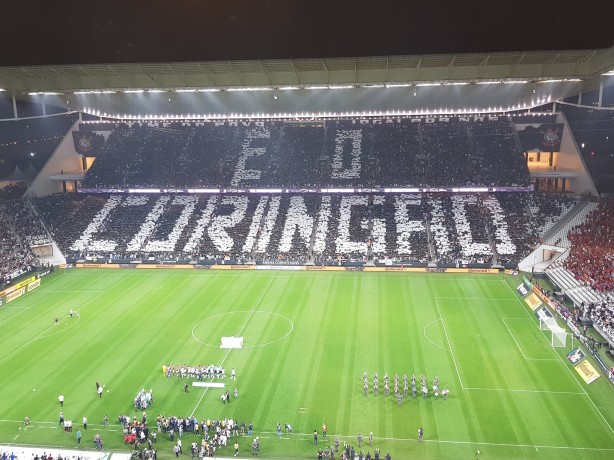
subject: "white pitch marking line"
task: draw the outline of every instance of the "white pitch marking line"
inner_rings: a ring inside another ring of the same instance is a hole
[[[432,324],[441,321],[441,319],[437,319],[433,321],[432,321],[425,326],[423,331],[423,335],[424,335],[426,339],[434,345],[446,351],[450,352],[451,350],[440,345],[436,343],[429,338],[426,333],[426,329]]]
[[[584,393],[580,392],[555,391],[545,390],[534,390],[512,389],[485,388],[474,387],[469,388],[464,388],[464,390],[475,391],[495,391],[525,393],[533,393],[556,394],[579,395],[584,396]]]
[[[58,280],[59,279],[61,279],[61,276],[58,276],[43,284],[42,282],[40,287],[47,286],[52,283]],[[15,302],[17,302],[22,299],[26,296],[34,292],[40,291],[38,290],[33,290],[31,291],[25,292],[24,294],[17,299],[15,299]],[[10,307],[11,308],[20,308],[18,307]],[[5,308],[9,308],[9,307],[5,307]]]
[[[435,298],[435,301],[436,305],[442,324],[446,338],[447,341],[450,349],[450,353],[452,357],[457,373],[461,387],[461,390],[465,388],[463,384],[462,380],[456,360],[453,352],[452,349],[451,343],[445,326],[438,302],[438,298]]]
[[[265,289],[260,296],[251,311],[248,317],[245,321],[241,327],[236,337],[240,336],[246,325],[256,309],[257,308],[268,291],[273,282],[276,278],[276,276],[272,276],[270,280]],[[196,411],[209,388],[208,386],[204,391],[191,414],[190,417],[192,417]],[[224,363],[229,354],[232,349],[230,347],[226,352],[219,365],[221,367]],[[213,381],[213,379],[210,380]]]
[[[585,389],[580,382],[576,377],[565,361],[557,354],[560,361],[572,376],[578,385],[582,390],[584,394],[589,400],[595,409],[601,417],[612,433],[614,433],[614,430],[605,417],[588,394]],[[513,296],[518,302],[521,305],[522,309],[529,317],[533,322],[533,318],[526,309],[524,303],[520,301],[515,292],[509,285],[510,284],[506,282],[505,284],[511,292]]]
[[[503,323],[510,334],[513,340],[517,346],[522,355],[525,360],[527,360],[527,357],[517,341],[511,330],[507,324],[505,320],[505,318],[502,318]]]
[[[437,439],[425,439],[423,442],[438,444],[480,445],[502,447],[532,448],[536,448],[564,450],[602,451],[606,452],[610,451],[614,452],[614,448],[582,447],[543,445],[519,444],[470,441],[441,440]],[[379,437],[378,436],[377,440],[406,442],[417,443],[418,439],[413,438]],[[292,437],[298,437],[301,439],[312,439],[312,433],[299,433],[293,432]],[[333,433],[328,433],[332,436],[338,437],[344,439],[356,439],[356,435],[341,435]],[[275,434],[275,432],[264,431],[258,433],[269,434]]]
[[[51,329],[55,327],[55,324],[45,329],[27,342],[21,346],[16,349],[12,352],[0,359],[0,363],[4,362],[7,359],[36,340],[46,337],[45,333]],[[81,310],[88,304],[94,300],[105,291],[100,291],[97,295],[85,302],[79,305],[78,309]],[[61,318],[63,320],[68,314]]]
[[[360,274],[360,278],[379,278],[403,280],[421,280],[432,279],[435,274],[431,276],[416,276],[411,273],[399,276],[395,276],[390,272],[382,272],[378,273],[374,272]],[[235,273],[231,273],[215,270],[204,270],[202,275],[181,273],[172,273],[176,276],[191,277],[230,277],[245,276],[245,272],[239,271]],[[302,276],[316,276],[316,274],[326,273],[327,276],[350,277],[349,273],[339,271],[331,272],[318,272],[296,271],[294,274],[278,275],[277,278],[293,278],[297,275]],[[104,278],[113,277],[120,277],[143,276],[152,275],[153,271],[147,270],[147,273],[122,274],[116,273],[107,273]],[[459,278],[446,275],[446,277],[441,277],[440,280],[451,281],[476,281],[477,278]],[[480,279],[480,282],[505,282],[504,280],[494,279]],[[171,275],[170,270],[164,273],[165,276]],[[250,271],[253,277],[256,273]],[[259,270],[259,275],[264,273]],[[351,273],[356,276],[356,271]],[[91,272],[90,275],[98,275]],[[79,270],[90,270],[88,269],[76,269]],[[160,271],[155,272],[162,275]]]
[[[28,307],[4,307],[7,308],[16,309],[20,309],[22,310],[10,316],[4,320],[0,322],[0,325],[8,321],[28,309],[30,308]]]
[[[438,296],[435,298],[439,299],[450,300],[476,300],[497,301],[513,301],[513,299],[505,298],[494,298],[472,297],[446,297]]]
[[[614,448],[583,447],[544,445],[518,444],[504,443],[497,443],[489,442],[444,440],[434,439],[427,439],[422,442],[448,444],[471,445],[480,445],[506,447],[529,448],[536,448],[564,450],[573,450],[614,452]],[[379,440],[391,441],[410,442],[414,443],[419,441],[413,438],[378,437]],[[312,433],[301,433],[293,432],[292,437],[297,437],[301,439],[312,439]],[[345,439],[355,439],[356,435],[343,435],[332,433],[328,433],[333,436]],[[23,420],[0,420],[0,422],[23,423]],[[56,425],[58,422],[30,422],[37,424],[51,424]],[[262,431],[261,434],[276,434],[276,432]],[[45,445],[38,445],[32,444],[29,446],[40,447],[50,447]],[[104,425],[89,424],[92,426],[102,426]],[[57,426],[53,426],[52,428],[57,428]]]
[[[516,340],[514,335],[510,329],[509,328],[506,322],[508,320],[521,320],[526,321],[526,318],[501,318],[508,329],[508,330],[512,336],[512,337],[526,360],[537,361],[558,361],[558,359],[556,358],[531,358],[526,356],[522,350],[519,344]]]

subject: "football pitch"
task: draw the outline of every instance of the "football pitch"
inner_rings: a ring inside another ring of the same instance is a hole
[[[43,279],[42,286],[0,309],[0,444],[76,447],[75,433],[66,433],[57,425],[60,410],[80,428],[83,415],[90,419],[87,431],[82,430],[85,448],[93,449],[93,435],[101,433],[106,450],[128,452],[118,421],[119,414],[141,417],[132,404],[139,389],[153,389],[154,402],[147,410],[150,427],[158,415],[220,419],[226,417],[253,423],[254,435],[261,438],[261,458],[316,458],[317,448],[331,446],[336,437],[357,447],[357,433],[364,433],[363,451],[390,453],[393,459],[426,458],[439,459],[614,458],[614,392],[604,376],[586,386],[564,356],[572,348],[554,349],[529,308],[514,290],[520,279],[495,275],[340,272],[129,270],[76,269],[58,272]],[[184,379],[163,376],[162,365],[222,365],[226,370],[225,389],[192,387],[184,393]],[[383,395],[383,375],[399,375],[401,389],[403,375],[427,375],[429,397],[423,400],[418,379],[418,398],[403,398],[400,407],[391,387],[389,397]],[[243,336],[243,349],[220,349],[223,336]],[[435,399],[431,388],[435,377],[451,391],[447,400]],[[173,446],[167,436],[159,435],[157,446],[160,456],[170,458]],[[251,437],[239,438],[241,457],[251,457]],[[276,423],[291,424],[294,433],[277,438]],[[184,434],[184,456],[189,456],[189,445],[197,436]],[[379,375],[380,395],[373,395],[373,374]],[[224,389],[230,390],[230,404],[222,404],[220,397]],[[234,456],[230,445],[218,451],[218,456]],[[363,393],[363,373],[368,372],[368,396]],[[105,386],[101,399],[96,392],[96,381]],[[327,439],[320,434],[323,422],[329,426]],[[419,443],[416,430],[424,428],[424,442]],[[319,432],[319,445],[314,447],[313,430]],[[230,368],[236,369],[237,381],[230,380]],[[66,396],[63,408],[58,403],[59,394]],[[108,415],[110,427],[103,427],[103,416]],[[373,447],[366,441],[370,432],[374,435]],[[27,430],[22,422],[26,415],[31,421]]]

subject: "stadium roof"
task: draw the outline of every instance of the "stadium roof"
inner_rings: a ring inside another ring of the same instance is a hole
[[[238,60],[186,62],[27,66],[0,67],[0,88],[18,93],[45,92],[71,93],[81,91],[147,89],[170,90],[196,88],[228,89],[233,88],[335,85],[361,86],[427,82],[482,82],[508,80],[535,81],[554,79],[569,79],[590,80],[614,69],[614,47],[602,49],[450,54],[399,55],[393,56],[307,59]]]

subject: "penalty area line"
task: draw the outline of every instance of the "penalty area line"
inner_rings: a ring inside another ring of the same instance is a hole
[[[562,391],[538,390],[514,389],[487,388],[473,387],[467,387],[463,390],[472,391],[499,391],[503,392],[524,393],[536,393],[551,394],[555,395],[558,394],[573,395],[584,396],[584,393],[580,392]]]
[[[461,387],[461,389],[465,389],[460,373],[459,368],[457,364],[451,344],[444,321],[442,316],[437,297],[435,297],[435,302],[437,309],[443,328],[446,339],[448,343],[450,353],[452,357],[453,361]]]
[[[610,432],[614,434],[614,428],[610,424],[606,418],[582,385],[578,379],[561,356],[557,354],[557,356],[562,365],[567,369],[572,378],[578,385],[584,394],[588,399],[608,428],[609,428]],[[510,283],[504,282],[510,291],[512,296],[516,299],[522,309],[529,318],[534,322],[534,319],[526,308],[525,304],[520,300],[515,291],[509,284]]]

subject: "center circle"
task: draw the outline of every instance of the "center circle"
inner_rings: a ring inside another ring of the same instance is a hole
[[[278,313],[263,311],[244,310],[240,311],[224,312],[204,318],[193,326],[192,333],[194,340],[206,346],[220,348],[221,337],[240,336],[244,338],[244,344],[243,349],[257,348],[272,344],[287,338],[293,330],[295,324],[288,318]]]

